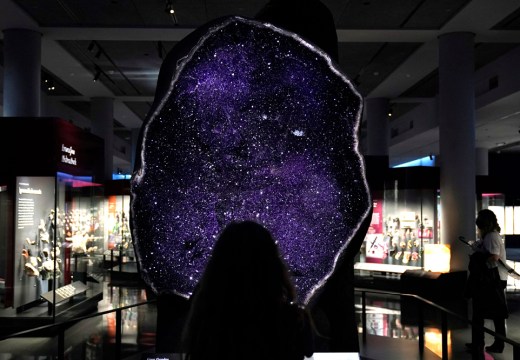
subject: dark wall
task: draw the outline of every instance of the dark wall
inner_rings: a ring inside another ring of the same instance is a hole
[[[63,119],[47,117],[3,117],[0,122],[3,136],[0,146],[0,152],[3,158],[3,165],[0,171],[1,175],[19,176],[55,176],[58,171],[65,172],[72,175],[83,176],[91,176],[101,182],[104,165],[104,140],[82,129]],[[62,144],[75,150],[74,157],[76,161],[76,166],[61,162],[62,150]]]
[[[520,153],[505,153],[490,153],[488,161],[489,177],[487,184],[488,187],[492,189],[496,189],[505,194],[506,205],[520,205],[520,188],[518,174],[520,167]],[[493,190],[485,190],[489,192]]]

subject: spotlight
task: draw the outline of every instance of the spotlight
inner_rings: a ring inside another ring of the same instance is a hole
[[[98,48],[98,50],[95,55],[95,58],[99,59],[102,54],[102,49],[100,48]]]
[[[175,25],[178,25],[178,23],[175,12],[173,6],[173,1],[171,0],[167,0],[166,3],[165,12],[169,14],[170,14],[171,17]]]
[[[393,113],[393,112],[391,109],[389,110],[387,115],[389,116],[387,117],[392,117]]]
[[[91,41],[88,46],[88,48],[87,48],[89,52],[92,52],[95,46],[95,41]]]
[[[165,12],[170,14],[174,14],[174,12],[172,0],[167,0],[166,3]]]
[[[432,160],[433,160],[433,155],[431,152],[429,155],[429,159]]]
[[[52,79],[45,78],[44,81],[47,91],[54,91],[55,89],[54,83]]]

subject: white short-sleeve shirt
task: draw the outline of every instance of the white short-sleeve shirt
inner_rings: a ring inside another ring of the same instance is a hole
[[[496,230],[486,234],[482,241],[482,247],[488,252],[493,255],[498,255],[501,260],[506,264],[506,252],[504,242],[500,234]],[[500,276],[501,280],[507,280],[508,274],[507,270],[502,266],[498,266]]]

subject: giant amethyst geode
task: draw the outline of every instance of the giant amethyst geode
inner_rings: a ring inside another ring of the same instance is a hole
[[[229,17],[216,22],[206,29],[185,55],[179,58],[169,80],[169,87],[143,125],[138,167],[132,179],[131,223],[135,248],[144,280],[156,293],[173,293],[189,297],[202,274],[216,238],[225,225],[233,220],[252,219],[264,224],[278,241],[280,250],[293,275],[300,301],[306,302],[332,273],[338,257],[350,241],[369,211],[370,203],[363,162],[358,150],[357,135],[362,99],[349,80],[325,53],[293,34],[268,24],[239,17]]]

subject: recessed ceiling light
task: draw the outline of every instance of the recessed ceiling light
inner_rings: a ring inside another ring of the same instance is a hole
[[[501,146],[506,145],[506,142],[500,142],[496,143],[496,146]]]

